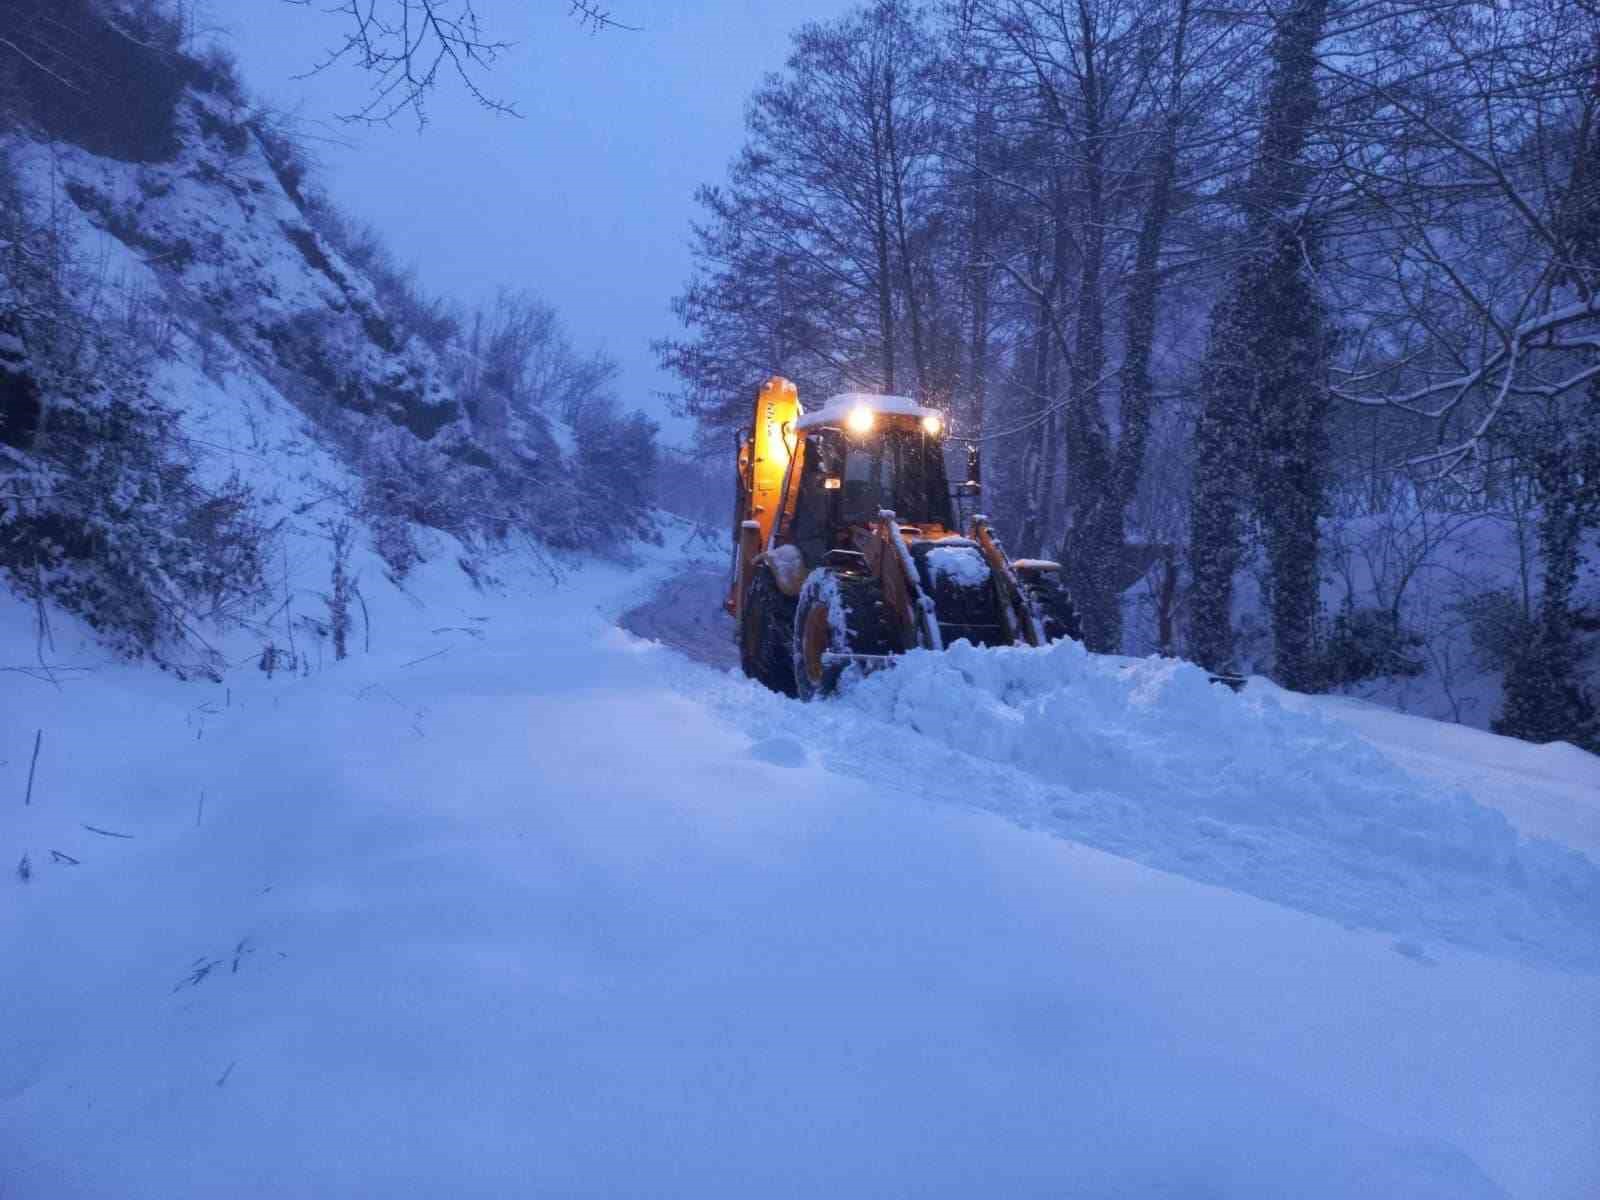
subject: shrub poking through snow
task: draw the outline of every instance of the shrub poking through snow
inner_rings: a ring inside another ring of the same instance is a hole
[[[1367,607],[1338,613],[1331,622],[1319,651],[1316,673],[1323,687],[1338,687],[1380,677],[1415,677],[1423,672],[1426,663],[1420,656],[1424,639],[1403,627],[1397,613],[1386,609]]]
[[[85,618],[111,645],[128,654],[152,653],[160,660],[213,668],[199,627],[247,612],[262,593],[267,534],[256,516],[252,494],[236,482],[214,491],[201,487],[183,457],[175,414],[155,400],[139,368],[108,354],[93,373],[47,380],[49,432],[29,454],[8,449],[0,467],[8,494],[0,502],[0,567],[23,594],[38,602],[51,601]]]

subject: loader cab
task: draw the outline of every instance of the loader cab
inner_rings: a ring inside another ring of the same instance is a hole
[[[839,517],[844,523],[853,525],[875,520],[881,510],[891,509],[906,523],[947,527],[952,525],[949,489],[944,468],[942,438],[932,437],[919,428],[906,428],[903,423],[864,438],[844,438],[839,487]]]
[[[1076,636],[1076,617],[1055,563],[1010,561],[984,517],[974,515],[959,535],[945,461],[945,427],[941,414],[904,397],[851,394],[835,396],[814,412],[801,412],[794,384],[775,376],[761,388],[749,432],[737,445],[739,496],[727,609],[733,617],[742,671],[775,691],[811,700],[831,693],[850,669],[877,670],[911,649],[939,650],[962,639],[975,646],[1046,644],[1062,636]],[[971,454],[962,496],[976,495],[978,474],[975,454]]]
[[[853,532],[877,520],[881,510],[893,510],[902,523],[939,531],[953,529],[954,517],[944,457],[944,423],[939,414],[900,397],[846,395],[832,399],[821,410],[803,415],[797,423],[800,444],[784,514],[775,542],[795,544],[808,565],[818,563],[830,550],[850,548]]]

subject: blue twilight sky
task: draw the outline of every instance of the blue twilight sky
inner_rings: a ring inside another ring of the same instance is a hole
[[[831,18],[852,8],[851,0],[607,0],[614,18],[644,29],[588,34],[568,15],[568,0],[476,0],[477,9],[496,34],[516,43],[484,80],[487,91],[516,105],[523,119],[497,117],[476,106],[452,78],[441,85],[431,105],[431,124],[420,134],[410,118],[397,118],[391,129],[360,129],[334,120],[364,102],[368,77],[351,67],[297,80],[345,29],[326,0],[303,7],[278,0],[212,0],[207,15],[239,57],[247,83],[260,98],[299,115],[308,133],[335,139],[317,144],[325,186],[343,207],[387,233],[401,261],[415,263],[427,288],[467,301],[491,296],[499,286],[532,289],[558,306],[580,348],[606,348],[620,361],[622,401],[665,417],[653,393],[670,386],[648,349],[650,340],[677,329],[668,305],[690,270],[686,239],[697,184],[720,180],[741,142],[744,101],[765,72],[782,67],[791,31],[806,20]],[[664,418],[667,439],[683,440],[683,425]]]

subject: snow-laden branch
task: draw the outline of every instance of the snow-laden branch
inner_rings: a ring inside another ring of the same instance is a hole
[[[1527,350],[1556,351],[1600,350],[1600,336],[1554,340],[1554,332],[1585,320],[1600,318],[1600,293],[1539,314],[1505,331],[1505,344],[1468,372],[1400,394],[1365,394],[1335,387],[1332,394],[1344,400],[1366,406],[1399,408],[1434,420],[1451,412],[1475,389],[1489,383],[1504,370],[1504,378],[1497,387],[1497,401],[1507,395],[1559,396],[1600,373],[1600,366],[1584,367],[1560,383],[1548,385],[1516,384],[1514,375],[1519,356]],[[1349,374],[1352,379],[1370,379],[1384,369]],[[1443,403],[1427,408],[1428,401],[1447,396]]]

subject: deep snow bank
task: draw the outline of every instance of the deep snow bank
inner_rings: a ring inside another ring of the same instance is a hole
[[[1353,731],[1405,771],[1469,793],[1505,813],[1522,833],[1555,841],[1583,851],[1592,860],[1600,861],[1600,759],[1568,743],[1535,744],[1460,724],[1428,719],[1358,698],[1332,695],[1312,696],[1271,689],[1280,704],[1298,710],[1313,710]],[[1258,679],[1251,688],[1272,686]]]
[[[1587,857],[1553,842],[1521,838],[1502,813],[1474,802],[1465,792],[1408,774],[1344,725],[1313,711],[1294,711],[1280,704],[1270,688],[1235,695],[1183,661],[1092,656],[1065,641],[1047,649],[975,649],[962,642],[941,654],[918,652],[848,688],[837,713],[816,716],[836,726],[867,716],[921,736],[869,739],[901,771],[917,761],[935,791],[1167,869],[1362,925],[1533,959],[1600,968],[1600,871]],[[841,737],[832,753],[873,774],[873,754],[857,752]],[[1008,770],[985,773],[980,763],[998,764]]]

